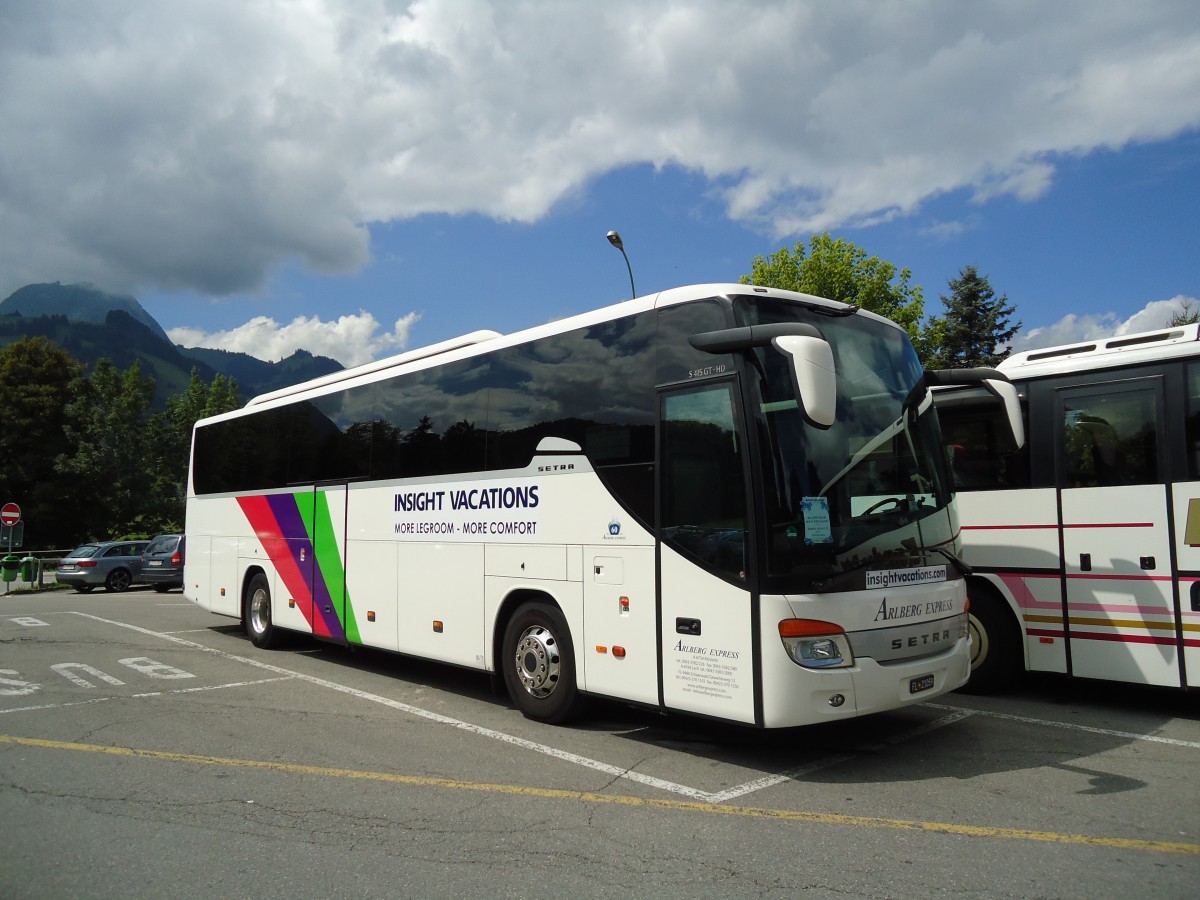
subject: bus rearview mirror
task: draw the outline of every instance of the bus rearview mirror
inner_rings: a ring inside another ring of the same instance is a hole
[[[792,384],[798,407],[805,419],[818,428],[828,429],[835,420],[837,397],[836,375],[832,347],[817,328],[807,323],[785,322],[731,328],[692,335],[688,342],[697,349],[709,353],[742,352],[769,345],[788,358]]]
[[[1019,396],[1016,386],[1007,380],[988,378],[983,381],[983,386],[1003,403],[1016,448],[1021,449],[1025,443],[1025,436]]]
[[[804,335],[782,335],[772,339],[773,346],[789,358],[794,391],[801,411],[812,424],[822,429],[829,428],[835,420],[836,406],[836,374],[832,349],[828,342],[820,337]]]
[[[983,367],[978,368],[930,370],[925,371],[925,380],[928,385],[947,386],[979,385],[983,387],[1003,404],[1015,447],[1019,449],[1025,445],[1025,436],[1019,392],[1006,375],[995,369]]]

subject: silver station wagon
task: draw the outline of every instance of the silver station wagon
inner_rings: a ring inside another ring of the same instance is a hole
[[[141,581],[142,555],[150,542],[145,540],[133,541],[117,541],[86,543],[78,547],[60,561],[56,571],[56,580],[60,583],[69,585],[78,591],[87,593],[102,585],[109,592],[119,592],[127,590],[133,583]]]

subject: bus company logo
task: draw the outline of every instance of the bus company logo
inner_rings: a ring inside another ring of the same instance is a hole
[[[942,628],[927,633],[911,634],[903,638],[892,639],[890,644],[891,650],[902,650],[908,648],[916,648],[941,643],[950,644],[953,640],[951,628]]]
[[[614,518],[607,524],[607,533],[604,540],[624,540],[621,534],[622,528],[622,524],[618,519]]]

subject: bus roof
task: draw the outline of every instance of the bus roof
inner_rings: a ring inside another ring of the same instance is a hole
[[[311,392],[323,393],[322,389],[379,372],[400,368],[440,355],[454,354],[458,358],[473,355],[472,348],[484,343],[510,346],[553,334],[607,321],[658,307],[664,307],[711,297],[744,294],[757,294],[793,300],[842,314],[852,311],[869,318],[879,318],[852,305],[797,292],[735,283],[709,283],[674,288],[586,312],[506,335],[490,330],[475,331],[459,337],[333,373],[253,397],[241,409],[249,409]],[[236,415],[235,411],[214,418],[230,417]]]
[[[1015,381],[1088,369],[1106,368],[1172,358],[1200,355],[1200,324],[1193,323],[1159,330],[1027,351],[1013,354],[1002,361],[995,367]]]
[[[244,405],[248,407],[263,404],[275,399],[292,395],[300,390],[309,390],[336,383],[383,369],[392,368],[410,362],[502,337],[498,331],[479,330],[459,337],[435,344],[319,377],[297,385],[293,385],[253,397]]]

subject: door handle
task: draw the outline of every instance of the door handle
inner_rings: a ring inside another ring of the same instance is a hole
[[[701,621],[696,619],[676,617],[676,633],[698,636],[701,634]]]
[[[1092,569],[1091,553],[1081,553],[1079,565],[1081,571],[1091,571]]]

